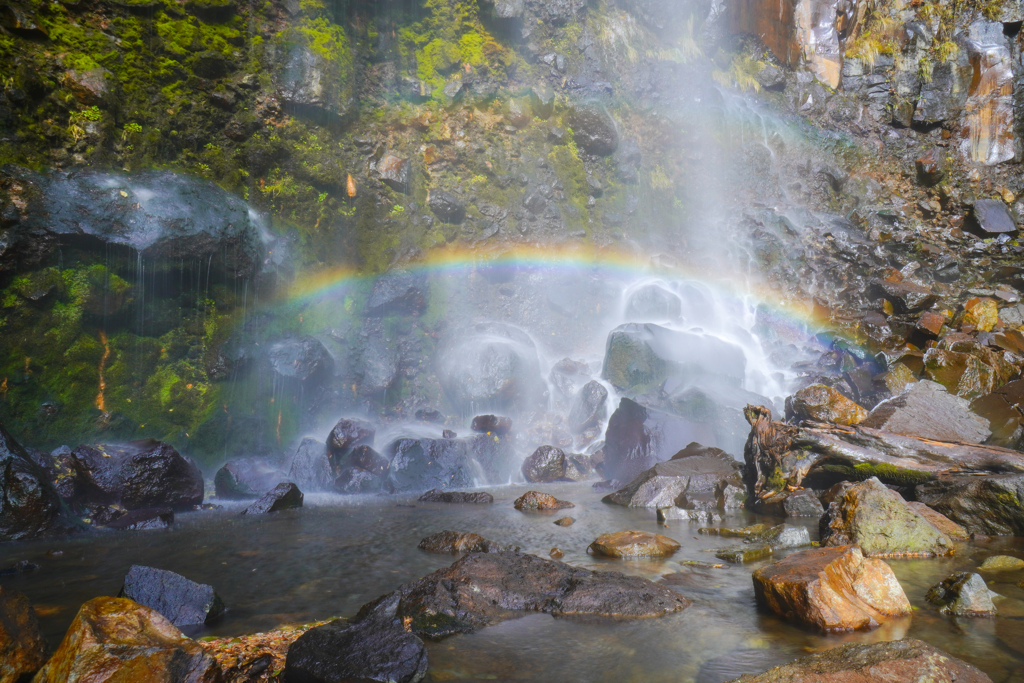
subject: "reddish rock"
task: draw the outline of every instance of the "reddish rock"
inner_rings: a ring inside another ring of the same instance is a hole
[[[475,533],[459,532],[446,530],[429,536],[421,540],[417,547],[422,550],[433,553],[448,553],[452,554],[478,552],[503,552],[511,550],[518,550],[519,547],[499,545]]]
[[[0,586],[0,680],[5,683],[19,680],[22,676],[30,675],[39,669],[45,661],[45,644],[41,636],[37,620],[30,603],[24,595]]]
[[[916,324],[917,329],[924,331],[934,336],[938,336],[947,320],[945,314],[929,311],[925,311],[919,318]]]
[[[910,614],[911,606],[903,590],[891,569],[883,560],[865,558],[857,546],[808,549],[795,553],[774,564],[759,569],[752,575],[758,603],[787,619],[804,623],[826,631],[842,631],[874,628],[887,619]]]
[[[520,497],[515,500],[514,505],[515,509],[523,511],[552,511],[562,509],[576,507],[573,503],[560,500],[549,494],[533,491],[528,491]]]
[[[588,548],[597,555],[620,558],[647,557],[662,557],[674,554],[680,547],[679,543],[665,536],[639,531],[623,531],[599,536]]]
[[[868,411],[833,388],[823,384],[813,384],[796,392],[792,399],[792,405],[795,413],[799,418],[845,425],[852,425],[860,423],[867,415]]]

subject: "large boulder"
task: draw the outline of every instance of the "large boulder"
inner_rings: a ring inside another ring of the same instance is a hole
[[[475,468],[464,439],[413,439],[397,439],[391,446],[392,457],[385,481],[385,488],[392,493],[397,492],[433,489],[465,488],[475,485]]]
[[[227,461],[215,474],[214,481],[216,495],[221,498],[232,499],[256,498],[273,488],[277,483],[287,478],[287,474],[277,465],[262,458],[241,458]]]
[[[19,262],[29,254],[36,261],[66,245],[93,245],[100,254],[103,249],[134,251],[150,264],[178,272],[182,262],[201,262],[212,270],[235,278],[252,277],[262,268],[267,250],[261,235],[264,230],[261,218],[241,199],[224,191],[211,181],[167,171],[139,171],[130,176],[94,170],[41,174],[7,165],[0,174],[0,185],[6,179],[31,188],[5,217],[8,227],[0,262],[12,258]]]
[[[242,515],[266,514],[291,509],[302,508],[304,496],[302,492],[294,483],[285,482],[279,484],[273,489],[262,496],[244,510]]]
[[[622,398],[618,407],[609,420],[605,438],[605,452],[604,475],[610,479],[622,482],[629,481],[659,462],[667,460],[684,445],[706,435],[702,426],[675,415],[644,406],[628,398]]]
[[[107,683],[134,683],[141,680],[154,683],[214,683],[222,680],[220,669],[213,658],[197,643],[186,637],[168,620],[156,611],[125,598],[98,597],[86,602],[79,611],[55,653],[33,680],[37,683],[62,683],[68,681],[103,681]]]
[[[566,466],[566,455],[562,449],[548,445],[538,447],[530,456],[524,460],[521,470],[527,482],[534,483],[546,483],[555,481],[564,477]]]
[[[589,550],[596,555],[619,558],[650,557],[662,557],[672,555],[680,548],[680,544],[674,540],[663,535],[631,530],[601,535],[590,544]]]
[[[793,395],[791,403],[794,414],[800,418],[846,425],[858,424],[867,416],[868,412],[856,403],[842,394],[838,390],[823,384],[813,384],[798,391]]]
[[[0,542],[27,539],[46,534],[66,532],[71,528],[71,524],[57,491],[51,483],[47,472],[32,460],[28,452],[0,425]]]
[[[329,459],[326,445],[321,441],[308,437],[303,439],[296,448],[289,467],[288,478],[306,491],[327,491],[332,489],[335,477]]]
[[[299,387],[312,387],[324,382],[332,375],[334,368],[333,358],[321,342],[312,336],[300,336],[275,342],[269,348],[268,357],[272,371],[278,380],[286,386]]]
[[[788,664],[774,668],[758,675],[744,675],[730,683],[848,683],[878,681],[898,681],[910,683],[992,683],[988,675],[968,664],[915,638],[866,644],[851,643],[806,656]]]
[[[948,393],[942,385],[924,379],[910,385],[899,395],[881,402],[860,422],[861,426],[904,435],[943,441],[970,443],[983,443],[991,434],[987,420],[973,413],[967,400]]]
[[[757,602],[786,619],[803,623],[827,631],[841,631],[873,628],[890,618],[911,614],[911,605],[890,567],[882,560],[865,558],[857,546],[840,546],[799,551],[775,563],[758,569],[752,574]]]
[[[38,670],[46,660],[45,655],[46,648],[40,632],[36,616],[26,596],[0,586],[0,681],[7,683],[19,681],[22,677],[29,676]]]
[[[827,546],[844,546],[852,543],[858,545],[867,556],[947,555],[953,552],[954,544],[951,538],[933,525],[927,518],[911,508],[899,494],[883,485],[876,477],[862,482],[845,486],[831,502],[821,521],[821,542]]]
[[[575,434],[581,434],[587,430],[598,427],[607,416],[608,391],[600,382],[593,380],[582,387],[574,400],[568,416],[568,423],[570,430]]]
[[[173,572],[140,565],[134,565],[129,569],[118,597],[127,598],[158,612],[179,628],[194,627],[217,620],[224,612],[224,604],[211,586],[197,583]]]
[[[632,507],[660,508],[676,505],[684,507],[702,494],[712,500],[719,482],[732,478],[739,484],[740,464],[726,452],[716,448],[702,446],[694,441],[667,462],[658,463],[638,476],[625,487],[605,497],[605,502]]]
[[[383,615],[403,619],[413,634],[434,639],[472,631],[531,612],[543,612],[554,615],[589,615],[609,617],[655,617],[685,609],[690,603],[683,596],[660,584],[615,572],[596,572],[518,552],[472,553],[448,567],[430,574],[364,606],[357,616],[357,620]]]
[[[327,440],[327,445],[330,456],[330,461],[336,472],[350,464],[343,460],[352,450],[361,445],[373,446],[376,433],[374,425],[367,421],[355,418],[341,418],[332,429]]]
[[[920,501],[972,532],[985,535],[1024,535],[1024,474],[999,474],[976,476],[943,476],[915,487],[915,495]]]
[[[423,275],[404,271],[393,271],[379,277],[374,282],[364,308],[365,315],[372,317],[379,317],[395,315],[417,315],[426,310],[429,293],[429,284]]]
[[[661,323],[667,321],[675,321],[681,318],[683,305],[680,296],[661,283],[651,283],[637,287],[628,293],[625,309],[625,314],[628,321],[633,322],[648,322]]]

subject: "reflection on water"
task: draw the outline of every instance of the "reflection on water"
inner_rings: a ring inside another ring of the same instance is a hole
[[[667,582],[695,603],[684,612],[657,619],[630,621],[565,618],[534,615],[428,645],[431,665],[428,680],[486,679],[491,680],[683,681],[714,683],[770,667],[801,655],[849,642],[871,642],[913,635],[985,670],[996,682],[1024,680],[1024,590],[1017,585],[1024,577],[1022,571],[988,576],[990,587],[1002,596],[997,601],[1000,617],[973,620],[944,618],[922,598],[929,587],[954,571],[976,567],[987,555],[1001,553],[1024,556],[1022,539],[998,539],[949,559],[891,561],[915,609],[913,617],[895,621],[871,632],[822,636],[756,611],[750,573],[757,565],[711,569],[684,565],[684,560],[714,561],[710,550],[731,543],[726,539],[697,535],[696,527],[681,523],[666,528],[656,525],[653,510],[633,510],[604,504],[589,485],[558,484],[541,487],[578,505],[569,513],[579,521],[567,529],[551,523],[560,515],[524,514],[512,509],[512,502],[526,487],[491,489],[497,502],[491,506],[457,506],[419,503],[413,498],[348,498],[308,495],[306,509],[261,517],[241,517],[237,506],[217,512],[179,516],[176,529],[166,532],[130,532],[58,542],[39,542],[2,546],[2,566],[25,558],[41,566],[35,574],[1,578],[3,586],[26,593],[40,610],[42,627],[51,646],[55,646],[81,603],[98,595],[115,595],[130,564],[146,564],[168,569],[214,586],[230,609],[223,621],[199,635],[232,635],[333,616],[353,614],[362,603],[451,562],[453,558],[420,552],[415,546],[424,535],[444,529],[473,531],[501,543],[517,543],[525,551],[546,557],[553,546],[563,550],[566,562],[591,568],[617,570]],[[683,544],[679,553],[667,560],[618,561],[591,557],[585,549],[598,534],[631,528],[666,534]],[[757,521],[753,515],[738,513],[726,521],[733,526]]]

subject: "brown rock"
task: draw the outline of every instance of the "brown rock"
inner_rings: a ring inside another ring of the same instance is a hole
[[[26,596],[0,586],[0,682],[7,683],[17,681],[23,676],[36,672],[45,662],[45,644],[41,636],[36,616]]]
[[[978,669],[919,640],[906,638],[904,640],[865,644],[852,643],[807,656],[757,675],[744,675],[730,683],[877,683],[883,681],[910,683],[991,683],[991,679]]]
[[[216,663],[198,643],[186,637],[165,618],[155,611],[124,598],[97,597],[83,605],[54,655],[33,679],[35,683],[56,683],[72,680],[111,683],[136,683],[142,680],[154,683],[210,683],[222,681],[221,673]]]
[[[823,384],[813,384],[800,390],[794,394],[792,402],[794,411],[799,418],[846,425],[858,424],[868,415],[868,411],[833,388]]]
[[[986,297],[980,298],[976,297],[967,301],[964,305],[964,312],[961,324],[968,325],[981,332],[990,332],[999,322],[998,306],[996,300]]]
[[[942,148],[934,147],[923,155],[915,160],[915,165],[919,182],[924,185],[929,186],[935,185],[944,177],[946,168],[945,156],[945,152]]]
[[[856,545],[804,550],[793,554],[774,564],[758,569],[753,575],[755,594],[759,603],[784,618],[814,626],[825,631],[842,631],[874,628],[887,619],[910,614],[911,606],[903,590],[891,569],[884,561],[865,558]]]
[[[567,516],[558,519],[553,523],[562,527],[567,527],[572,525],[576,520],[572,517]]]
[[[478,552],[503,552],[511,550],[518,550],[518,547],[499,545],[475,533],[459,532],[447,530],[426,537],[420,541],[417,547],[422,550],[433,553],[448,553],[452,554]]]
[[[891,303],[897,313],[911,313],[924,310],[936,302],[938,298],[931,290],[923,286],[905,280],[900,282],[878,281],[875,285],[881,292],[885,299]]]
[[[452,491],[444,491],[440,489],[431,489],[420,496],[418,500],[422,502],[431,502],[457,504],[493,504],[494,500],[490,493],[481,491],[468,492]]]
[[[971,412],[970,404],[962,398],[948,393],[941,384],[925,380],[909,385],[898,395],[879,403],[861,423],[861,427],[868,427],[892,433],[934,440],[964,443],[983,443],[991,434],[985,419]]]
[[[555,547],[549,551],[550,558],[558,559],[563,558],[564,554],[559,548]]]
[[[533,491],[528,491],[514,501],[514,505],[515,509],[523,511],[550,511],[575,507],[573,503],[560,500],[549,494]]]
[[[965,159],[986,165],[996,165],[1014,158],[1014,75],[1011,66],[1012,60],[1006,38],[1001,32],[1001,23],[978,21],[967,29],[964,42],[973,72],[964,111],[960,150]]]
[[[918,329],[928,333],[933,336],[937,336],[940,334],[942,327],[946,322],[946,315],[937,312],[925,311],[919,318],[915,326]]]
[[[70,70],[65,73],[64,83],[81,104],[88,106],[103,104],[111,90],[112,74],[104,68],[96,68],[82,71],[76,70]]]
[[[926,350],[924,358],[924,373],[926,377],[944,386],[949,392],[970,400],[991,392],[995,387],[995,371],[990,366],[968,353],[936,348]]]
[[[660,557],[672,555],[679,549],[680,544],[672,539],[661,535],[638,531],[624,531],[603,535],[597,538],[588,548],[596,554],[609,557],[623,558],[642,557]]]

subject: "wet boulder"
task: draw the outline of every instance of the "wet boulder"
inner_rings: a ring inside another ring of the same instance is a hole
[[[626,308],[627,319],[631,322],[652,322],[656,323],[679,320],[682,316],[682,301],[679,295],[660,284],[646,284],[630,292],[627,299]]]
[[[272,371],[278,380],[288,385],[297,385],[303,387],[314,386],[326,381],[334,372],[334,360],[320,341],[311,336],[303,336],[279,341],[271,345],[268,352],[268,357]]]
[[[179,454],[170,444],[154,442],[125,457],[119,468],[120,488],[120,504],[128,510],[166,506],[176,510],[188,510],[204,501],[204,482],[202,474],[197,465],[189,457]]]
[[[277,483],[287,478],[286,472],[272,463],[262,458],[242,458],[228,461],[217,471],[214,478],[215,492],[218,497],[228,499],[237,499],[256,498],[273,488]]]
[[[630,481],[657,463],[667,460],[678,452],[682,445],[707,436],[703,426],[669,413],[646,407],[628,398],[622,398],[618,407],[609,420],[605,438],[603,470],[606,477],[621,482]]]
[[[382,477],[359,467],[349,467],[342,469],[334,481],[333,488],[337,493],[352,495],[372,493],[380,491],[383,485]]]
[[[604,106],[596,102],[588,102],[574,105],[565,113],[565,125],[572,129],[575,141],[580,148],[588,153],[600,156],[608,156],[615,152],[619,144],[619,137],[615,121]]]
[[[874,628],[890,618],[909,615],[912,607],[889,565],[881,560],[865,558],[857,546],[839,546],[798,551],[775,563],[758,569],[753,574],[755,595],[759,604],[786,619],[799,622],[827,631],[841,631]]]
[[[518,547],[497,544],[475,533],[459,532],[447,530],[430,535],[421,540],[417,547],[427,552],[443,554],[474,553],[502,552],[518,550]]]
[[[1015,571],[1024,570],[1024,559],[1005,555],[998,555],[986,558],[984,562],[979,567],[979,571],[992,572]]]
[[[279,484],[273,489],[262,496],[244,510],[242,515],[265,514],[303,507],[303,493],[294,483],[286,482]]]
[[[907,681],[939,683],[991,683],[990,677],[978,669],[920,640],[907,638],[902,640],[863,644],[851,643],[806,656],[758,675],[743,675],[730,683],[789,683],[795,681],[802,683],[835,683],[839,681]]]
[[[943,476],[921,484],[914,489],[917,499],[972,532],[985,535],[1024,535],[1024,474],[995,474],[972,476]]]
[[[608,391],[599,381],[593,380],[583,386],[575,398],[568,416],[569,429],[575,434],[581,434],[589,429],[599,427],[607,415]]]
[[[57,491],[51,483],[45,470],[33,461],[28,452],[0,425],[0,527],[0,542],[33,538],[41,535],[66,532],[71,529],[71,523]]]
[[[1013,234],[1017,233],[1017,227],[1004,202],[998,199],[980,199],[975,202],[970,213],[966,224],[969,230],[982,237],[995,237],[1001,234]]]
[[[110,529],[121,530],[149,530],[168,529],[174,522],[174,511],[166,506],[158,508],[146,508],[128,511],[123,514],[117,516],[103,525]]]
[[[434,189],[428,193],[427,204],[430,209],[438,219],[445,223],[452,224],[457,224],[463,222],[466,216],[466,209],[464,204],[454,195],[446,191]]]
[[[127,598],[158,612],[179,628],[196,627],[216,621],[224,612],[224,604],[211,586],[197,583],[171,571],[138,565],[134,565],[129,569],[118,597]]]
[[[352,623],[340,619],[309,630],[300,636],[288,649],[285,668],[285,680],[297,683],[335,683],[341,681],[373,681],[401,683],[415,683],[423,679],[427,670],[427,652],[422,640],[404,627],[401,619],[382,609],[377,613]]]
[[[98,597],[86,602],[80,609],[57,650],[33,680],[39,683],[55,683],[72,680],[88,681],[101,680],[111,683],[130,683],[140,680],[140,674],[153,683],[213,683],[221,681],[221,671],[213,658],[196,642],[186,637],[168,620],[156,611],[125,598]]]
[[[876,405],[860,425],[893,433],[929,439],[967,443],[983,443],[991,434],[986,420],[970,411],[970,402],[948,393],[943,386],[935,382],[923,380],[911,384],[901,393]]]
[[[475,432],[485,434],[494,434],[500,436],[507,434],[511,430],[512,424],[512,419],[504,416],[488,415],[478,415],[473,418],[471,424],[471,429]]]
[[[288,478],[306,491],[326,491],[332,489],[334,477],[326,446],[322,441],[310,438],[304,438],[296,448],[289,467]]]
[[[533,491],[528,491],[514,501],[514,508],[521,511],[553,511],[562,509],[576,507],[573,503],[560,500],[549,494]]]
[[[809,489],[802,489],[787,496],[782,505],[787,517],[807,517],[820,519],[824,513],[824,509],[820,501],[814,491]]]
[[[44,664],[46,648],[40,632],[37,618],[27,597],[8,588],[0,587],[0,681],[15,682],[33,674]]]
[[[478,472],[482,475],[482,480],[476,484],[503,484],[509,482],[516,473],[516,456],[514,440],[507,436],[499,436],[495,434],[474,434],[461,439],[466,443],[467,452]]]
[[[963,527],[937,511],[918,501],[909,501],[907,504],[909,508],[923,517],[933,526],[941,532],[945,534],[954,541],[967,541],[970,537],[970,533]]]
[[[638,531],[623,531],[599,536],[589,547],[590,551],[596,555],[618,558],[653,557],[663,557],[672,555],[680,548],[680,544],[672,539],[661,535]]]
[[[566,466],[566,455],[562,450],[553,446],[544,445],[539,447],[529,456],[524,461],[522,467],[522,474],[529,483],[546,483],[555,481],[564,477]]]
[[[686,502],[698,499],[698,494],[704,494],[704,499],[713,500],[716,488],[721,481],[733,478],[739,483],[740,464],[728,454],[716,448],[702,446],[694,442],[666,462],[659,463],[639,475],[625,487],[605,497],[604,502],[633,507],[657,508],[674,506],[687,507]]]
[[[363,445],[372,446],[376,435],[375,427],[370,423],[364,420],[353,418],[342,418],[334,426],[327,439],[327,445],[332,466],[336,471],[347,464],[344,459],[357,447]]]
[[[379,277],[375,280],[363,312],[368,316],[379,317],[390,315],[419,315],[426,310],[429,293],[429,284],[424,276],[406,271],[393,271]]]
[[[985,580],[978,573],[956,572],[931,588],[925,596],[928,601],[938,606],[941,613],[949,615],[962,616],[994,616],[997,610],[992,600],[993,592],[989,590]]]
[[[796,392],[793,396],[791,402],[793,414],[800,419],[807,419],[845,425],[859,424],[869,413],[863,408],[833,388],[823,384],[813,384]]]
[[[927,518],[912,509],[898,493],[886,487],[875,477],[859,483],[845,486],[833,500],[821,521],[821,543],[826,546],[845,546],[852,543],[858,545],[867,556],[907,556],[920,555],[929,556],[950,554],[954,548],[952,539],[929,522]]]
[[[439,489],[431,489],[417,499],[422,502],[430,502],[454,504],[493,504],[494,500],[493,496],[489,493],[481,491],[470,492],[452,491],[446,491]]]
[[[344,458],[337,462],[362,469],[377,475],[383,475],[389,467],[389,460],[368,445],[364,444],[356,447],[349,453],[348,457]]]
[[[685,609],[690,603],[683,596],[660,584],[644,579],[613,572],[591,571],[527,554],[502,552],[469,554],[452,565],[399,588],[395,592],[363,606],[356,620],[385,616],[403,619],[413,634],[434,639],[469,632],[532,612],[542,612],[554,615],[587,615],[622,618],[655,617]]]
[[[407,439],[396,440],[391,447],[392,457],[384,486],[391,493],[436,488],[463,488],[474,485],[474,468],[464,439]]]

